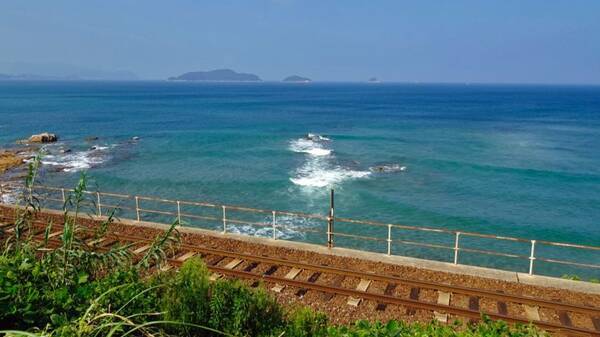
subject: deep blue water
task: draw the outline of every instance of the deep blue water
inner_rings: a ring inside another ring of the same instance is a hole
[[[212,84],[161,82],[0,82],[0,144],[7,146],[36,132],[49,131],[59,134],[62,142],[47,149],[44,182],[53,185],[71,185],[85,169],[102,190],[148,195],[323,214],[327,212],[329,187],[336,190],[336,215],[416,226],[426,226],[600,246],[600,87],[470,85],[364,84]],[[335,230],[385,237],[387,232],[339,223]],[[340,244],[384,250],[385,244],[340,239]],[[370,171],[374,166],[407,167],[404,171],[379,173]],[[309,132],[330,138],[320,142],[301,139]],[[418,255],[415,251],[399,247],[393,252]],[[59,147],[73,149],[69,154],[58,154]],[[579,253],[555,253],[576,258],[583,258]],[[600,263],[600,256],[587,257],[590,263]],[[97,141],[84,141],[87,136],[99,136]],[[528,254],[526,244],[519,253]],[[140,141],[129,141],[136,135]]]

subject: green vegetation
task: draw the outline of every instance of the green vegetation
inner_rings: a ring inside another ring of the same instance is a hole
[[[411,324],[395,321],[386,324],[361,321],[349,326],[334,326],[329,324],[326,315],[304,308],[293,310],[283,308],[262,287],[251,288],[236,280],[209,281],[210,273],[200,258],[191,258],[178,271],[160,272],[156,271],[164,262],[169,251],[177,246],[179,239],[176,221],[166,233],[156,238],[152,246],[142,258],[135,259],[129,252],[130,246],[120,246],[104,251],[79,239],[83,231],[90,230],[80,224],[82,214],[95,208],[93,202],[86,199],[87,178],[83,175],[74,191],[66,200],[61,237],[50,238],[49,234],[55,226],[52,222],[45,224],[45,239],[35,241],[32,235],[39,204],[33,189],[39,158],[31,164],[22,199],[22,208],[16,210],[17,228],[13,233],[0,233],[4,245],[0,257],[0,335],[17,336],[63,336],[67,337],[118,336],[284,336],[299,337],[322,336],[440,336],[536,336],[543,335],[531,326],[511,327],[502,322],[493,322],[484,318],[482,323],[474,325]],[[105,236],[114,219],[111,214],[105,222],[91,233],[93,239]]]
[[[572,274],[563,274],[561,278],[569,280],[579,281],[583,280],[578,275]],[[600,279],[596,278],[592,278],[585,281],[595,283],[600,283]]]

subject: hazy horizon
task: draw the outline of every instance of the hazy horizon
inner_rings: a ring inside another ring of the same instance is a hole
[[[59,1],[35,3],[8,0],[0,3],[0,38],[3,42],[3,51],[0,57],[0,73],[54,76],[80,74],[95,77],[127,76],[134,74],[140,79],[159,80],[191,71],[202,71],[225,68],[258,75],[265,81],[278,81],[290,75],[298,75],[325,82],[359,82],[374,77],[386,82],[418,83],[529,84],[600,84],[600,37],[599,2],[588,0],[543,2],[539,0],[479,2],[472,0],[462,0],[446,3],[432,1],[410,2],[382,1],[376,5],[355,1],[325,3],[314,1],[286,0],[237,1],[212,3],[145,1],[142,6],[134,1],[90,1],[83,3],[72,1]]]

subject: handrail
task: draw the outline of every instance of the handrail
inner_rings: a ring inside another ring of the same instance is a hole
[[[420,227],[366,220],[337,217],[333,218],[333,202],[330,206],[329,215],[312,214],[308,213],[285,211],[276,211],[233,205],[221,205],[209,202],[174,200],[149,196],[136,196],[124,194],[95,191],[84,191],[88,195],[93,196],[93,203],[98,215],[102,215],[103,209],[123,209],[135,212],[137,220],[141,221],[144,214],[155,214],[176,217],[179,221],[183,218],[206,220],[217,223],[222,222],[223,233],[227,233],[229,224],[241,224],[265,228],[272,228],[273,239],[278,239],[277,230],[286,227],[284,223],[278,223],[278,217],[287,216],[324,221],[327,225],[327,232],[316,228],[294,228],[295,232],[326,234],[329,247],[333,246],[333,238],[338,237],[376,242],[387,242],[387,255],[392,255],[392,247],[393,243],[454,251],[454,264],[459,264],[459,254],[463,252],[529,260],[529,273],[533,274],[535,261],[586,268],[600,269],[600,264],[586,263],[536,256],[535,251],[536,245],[542,245],[565,248],[573,248],[591,251],[600,251],[600,246],[593,246],[570,243],[539,240],[531,240],[522,238],[472,232],[466,232],[442,228]],[[465,247],[460,247],[460,238],[464,236],[530,244],[529,255]],[[453,235],[455,245],[451,246],[429,242],[412,241],[405,238],[394,238],[393,229]],[[334,218],[337,225],[346,223],[387,229],[387,237],[376,237],[337,231],[333,229]],[[66,197],[66,193],[72,193],[74,189],[37,185],[37,189],[48,191],[60,192],[62,198],[53,198],[51,192],[42,199],[64,204]],[[265,221],[250,221],[239,218],[232,218],[228,212],[240,212],[261,214],[267,218]],[[201,215],[181,211],[181,205],[188,206],[211,208],[219,213],[212,215]],[[151,201],[175,206],[172,210],[150,209],[148,205],[140,206],[141,201]],[[101,197],[117,198],[136,204],[133,206],[116,206],[111,203],[101,203]],[[4,194],[2,186],[11,186],[11,184],[0,184],[0,195]]]

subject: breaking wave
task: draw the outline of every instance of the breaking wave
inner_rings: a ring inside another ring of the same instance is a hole
[[[305,153],[314,156],[327,156],[331,154],[333,150],[326,148],[321,142],[314,141],[309,138],[301,138],[296,140],[295,140],[290,143],[290,149],[294,152],[301,153]]]
[[[110,149],[116,145],[108,146],[101,146],[97,145],[83,151],[66,151],[58,149],[50,149],[48,154],[42,157],[42,164],[55,167],[58,171],[67,172],[75,172],[92,168],[104,163],[110,159]]]
[[[294,140],[290,142],[290,150],[294,152],[307,154],[304,164],[296,170],[290,180],[294,184],[300,186],[318,188],[335,185],[347,180],[363,178],[368,176],[372,173],[368,171],[355,170],[344,167],[335,163],[335,159],[329,138],[314,134],[309,133],[306,137]]]
[[[287,215],[286,216],[277,216],[276,234],[276,238],[284,240],[295,239],[301,239],[305,238],[305,233],[304,229],[316,228],[320,224],[311,219]],[[273,229],[271,225],[271,219],[267,218],[264,222],[265,227],[259,227],[245,224],[229,225],[228,224],[227,231],[231,233],[272,238],[273,236]]]

